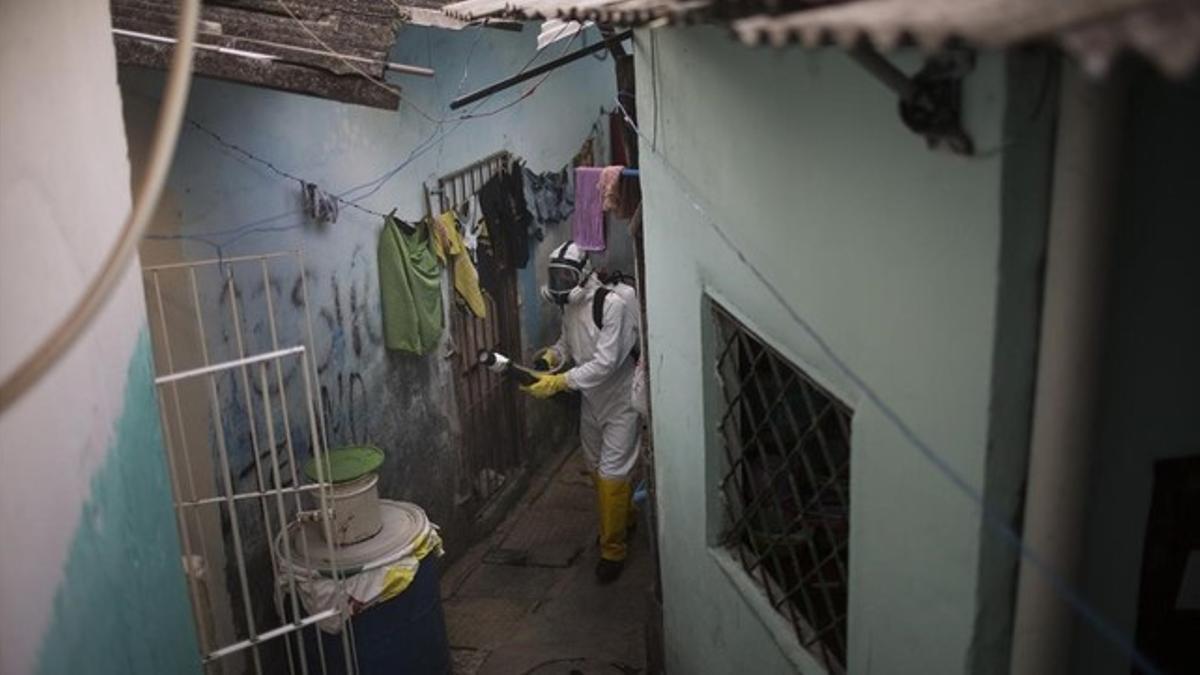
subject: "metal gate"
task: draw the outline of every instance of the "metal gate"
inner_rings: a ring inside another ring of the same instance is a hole
[[[346,602],[324,608],[304,606],[294,574],[282,574],[280,560],[305,560],[311,543],[299,521],[302,516],[316,520],[326,540],[331,540],[327,483],[303,481],[302,466],[313,459],[319,476],[326,444],[322,410],[315,400],[317,369],[312,349],[312,329],[303,259],[298,251],[145,267],[144,274],[154,351],[157,390],[186,582],[201,652],[197,657],[205,673],[286,673],[295,674],[357,673],[357,656]],[[296,278],[290,309],[283,312],[281,278]],[[334,561],[332,578],[343,578]],[[336,635],[317,628],[338,628]]]
[[[524,436],[524,410],[512,383],[478,365],[477,354],[480,349],[490,349],[518,358],[522,355],[516,271],[502,254],[488,260],[493,270],[481,285],[487,310],[485,318],[476,317],[459,298],[450,305],[450,322],[455,349],[452,356],[463,448],[463,467],[469,479],[472,510],[477,514],[513,480],[522,467],[521,449]],[[436,189],[439,211],[471,209],[472,199],[489,179],[510,167],[511,157],[507,152],[499,152],[440,178]],[[481,259],[492,254],[486,246],[480,246],[477,254]]]

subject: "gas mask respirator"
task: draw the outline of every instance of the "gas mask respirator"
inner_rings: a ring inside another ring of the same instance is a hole
[[[583,282],[586,278],[582,270],[570,265],[557,265],[552,263],[549,269],[549,283],[541,289],[541,296],[548,301],[561,306],[577,301],[584,294]]]

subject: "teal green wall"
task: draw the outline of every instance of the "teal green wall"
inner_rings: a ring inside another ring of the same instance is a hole
[[[45,675],[106,674],[147,675],[199,673],[199,658],[186,591],[152,375],[149,338],[143,330],[129,363],[122,408],[103,464],[94,475],[66,559],[48,627],[43,636],[36,671]]]
[[[989,435],[984,481],[985,498],[996,514],[1014,524],[1020,520],[1030,438],[1039,341],[1042,280],[1054,158],[1054,133],[1057,108],[1060,58],[1052,49],[1027,49],[1006,54],[1006,95],[1001,185],[1002,226],[993,351]],[[979,610],[969,667],[973,673],[1008,674],[1018,557],[1012,542],[981,526],[977,595]]]
[[[895,96],[839,52],[747,49],[714,29],[667,29],[637,32],[638,117],[647,136],[641,146],[647,266],[647,294],[667,664],[673,673],[820,672],[726,553],[711,547],[722,520],[715,488],[722,475],[713,420],[719,413],[704,297],[713,295],[768,341],[855,409],[852,432],[849,672],[930,673],[982,672],[1005,652],[1004,625],[1010,611],[1011,560],[986,570],[982,554],[987,537],[975,506],[918,453],[797,326],[715,234],[693,203],[698,203],[831,345],[973,489],[1004,497],[1005,517],[1013,511],[1024,460],[1013,460],[991,481],[989,451],[1022,454],[1019,432],[1000,439],[1003,425],[1027,415],[1032,383],[1036,300],[1047,156],[1027,160],[1036,170],[1028,182],[1005,179],[1008,68],[1003,54],[983,54],[965,88],[964,117],[982,156],[970,159],[931,151],[899,121]],[[1021,355],[1013,381],[1000,386],[992,377],[1000,347]],[[1030,189],[1031,217],[1006,219],[1005,194]],[[891,55],[910,73],[920,64],[915,54]],[[1021,324],[1008,333],[999,330],[999,315]]]

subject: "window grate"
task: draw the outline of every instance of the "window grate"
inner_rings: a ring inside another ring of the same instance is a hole
[[[735,552],[746,572],[763,588],[772,606],[791,622],[801,643],[839,671],[845,668],[849,540],[850,409],[793,365],[715,303],[711,304],[720,346],[716,362],[724,403],[719,425],[727,462],[721,485],[726,521],[721,543]]]

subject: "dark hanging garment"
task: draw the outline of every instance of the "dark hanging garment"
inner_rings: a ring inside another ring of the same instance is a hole
[[[516,268],[524,269],[528,265],[530,246],[529,235],[533,225],[533,220],[526,201],[523,180],[523,167],[516,162],[508,173],[504,174],[504,183],[514,223],[513,234],[511,242],[511,261]]]
[[[530,216],[526,207],[519,169],[514,172],[505,172],[495,175],[485,183],[479,192],[479,200],[497,262],[516,268],[523,268],[527,265],[529,256],[529,244],[528,229],[530,225]]]
[[[491,227],[488,223],[488,235],[480,238],[476,253],[476,265],[481,287],[488,290],[493,295],[499,291],[501,283],[500,278],[501,269],[507,268],[506,261],[496,252],[495,243],[491,236]]]
[[[486,230],[493,248],[497,252],[506,251],[503,243],[510,225],[509,219],[504,201],[503,184],[499,173],[491,177],[480,189],[478,193],[478,199],[481,213],[486,224]]]

